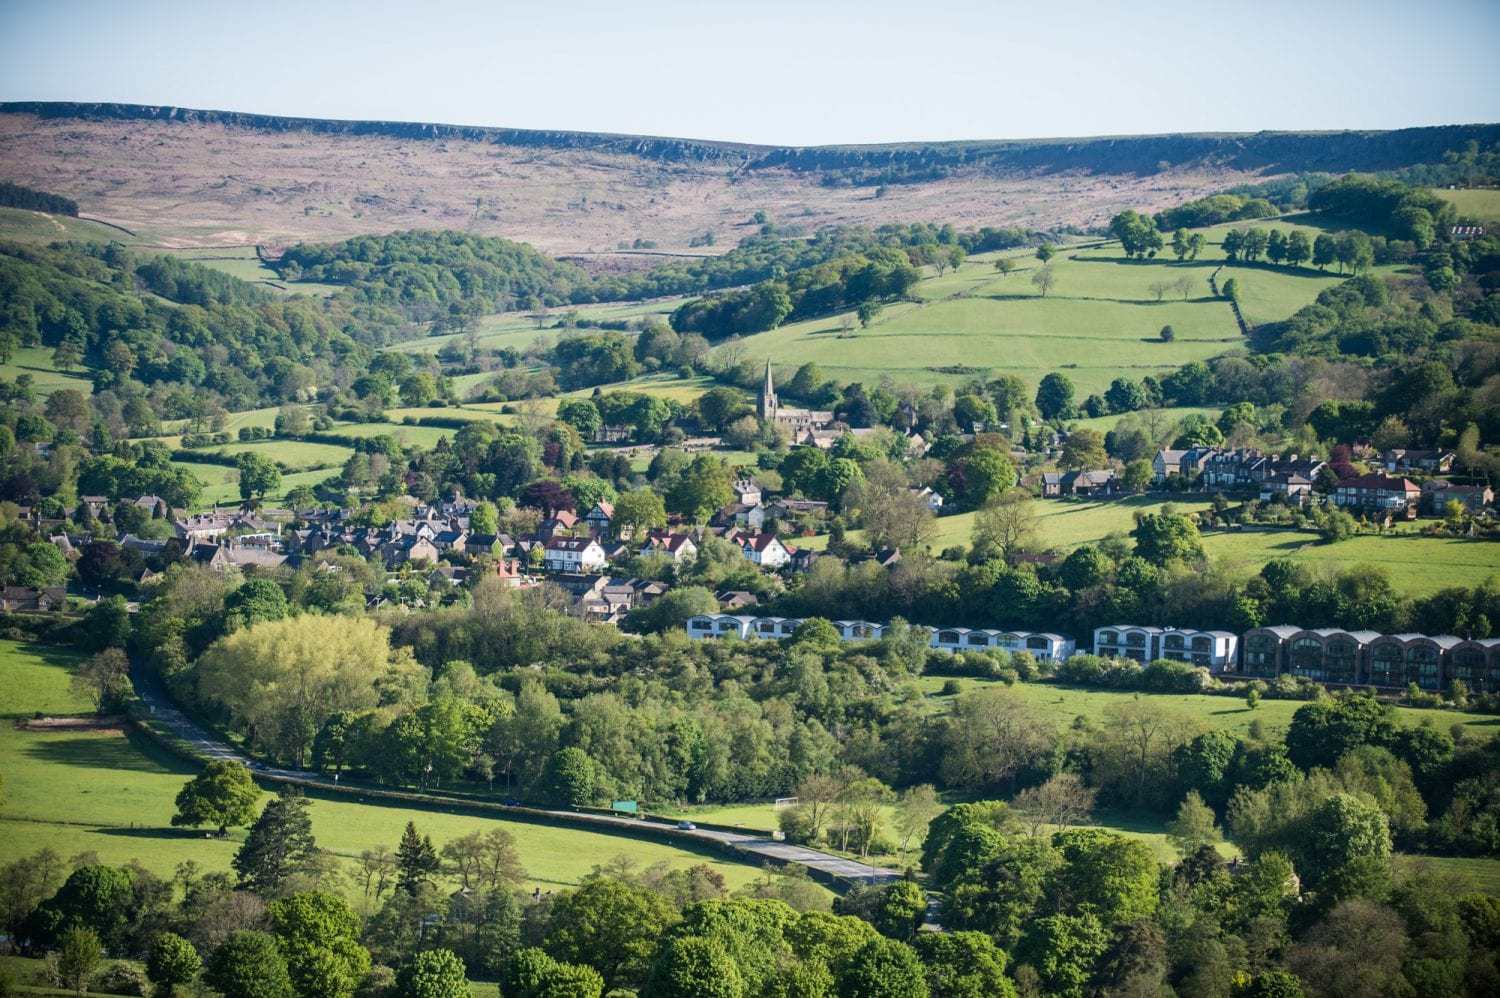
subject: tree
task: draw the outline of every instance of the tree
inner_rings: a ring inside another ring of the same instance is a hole
[[[147,975],[149,980],[158,986],[158,995],[172,996],[179,987],[189,984],[197,977],[202,967],[202,961],[192,944],[182,937],[170,932],[164,932],[155,937],[150,948],[147,961]]]
[[[932,513],[924,497],[909,488],[904,470],[891,462],[877,461],[866,466],[864,479],[853,486],[845,501],[846,508],[857,510],[872,546],[913,550],[930,537],[934,528]]]
[[[1122,476],[1122,484],[1127,491],[1138,494],[1145,491],[1154,482],[1154,470],[1150,462],[1143,458],[1128,462]]]
[[[1097,431],[1088,429],[1074,429],[1064,442],[1060,462],[1062,466],[1069,469],[1094,469],[1106,467],[1108,460],[1105,452],[1103,435]]]
[[[304,436],[311,430],[311,422],[306,409],[298,405],[285,405],[279,410],[274,423],[274,429],[276,436],[286,438],[299,438]]]
[[[1206,805],[1196,790],[1190,790],[1179,807],[1175,818],[1167,827],[1168,836],[1181,855],[1188,856],[1203,846],[1212,846],[1222,838],[1217,826],[1213,810]]]
[[[250,829],[246,839],[232,861],[233,868],[238,875],[242,886],[261,895],[273,895],[294,875],[306,870],[317,854],[308,812],[309,801],[298,792],[288,789],[269,801]]]
[[[860,303],[856,310],[858,320],[862,328],[868,328],[880,314],[882,306],[879,302],[872,300],[867,300]]]
[[[922,784],[903,791],[898,798],[895,817],[896,828],[901,837],[899,844],[900,851],[905,855],[911,842],[924,836],[932,820],[945,809],[931,784]]]
[[[1184,260],[1191,248],[1189,232],[1184,228],[1177,228],[1173,234],[1171,244],[1172,251],[1179,261]]]
[[[1069,826],[1085,822],[1094,809],[1096,793],[1084,784],[1077,774],[1070,772],[1060,772],[1053,775],[1040,785],[1028,788],[1017,795],[1012,804],[1014,811],[1024,819],[1033,837],[1039,837],[1047,827]]]
[[[1020,770],[1046,752],[1050,743],[1049,731],[1025,702],[1012,691],[1002,688],[990,688],[962,694],[953,701],[951,716],[947,719],[942,740],[944,751],[940,765],[944,781],[948,785],[973,790],[991,789],[1009,785]]]
[[[458,878],[462,889],[495,891],[519,885],[526,877],[513,838],[504,828],[494,828],[485,833],[475,832],[447,843],[442,848],[441,855]]]
[[[1145,843],[1096,828],[1062,830],[1053,835],[1053,844],[1065,862],[1051,873],[1049,895],[1061,909],[1092,911],[1109,926],[1152,916],[1157,906],[1159,871],[1154,852]]]
[[[654,964],[646,992],[656,998],[742,998],[746,994],[745,983],[738,965],[719,940],[694,935],[672,938],[662,946]]]
[[[1321,270],[1326,269],[1328,265],[1334,263],[1337,257],[1337,243],[1329,233],[1319,233],[1313,243],[1311,262]]]
[[[89,863],[74,870],[55,895],[43,902],[33,917],[41,943],[60,942],[62,930],[76,927],[91,930],[101,945],[112,952],[124,947],[128,929],[137,907],[132,874],[129,870]]]
[[[1038,410],[1044,419],[1069,418],[1074,412],[1075,389],[1073,384],[1065,375],[1054,372],[1045,376],[1040,382],[1035,401]]]
[[[1034,255],[1036,259],[1045,265],[1055,256],[1055,249],[1051,244],[1043,243],[1036,250]]]
[[[299,995],[333,998],[350,994],[370,967],[370,954],[358,943],[359,919],[341,897],[326,892],[307,891],[291,894],[268,905],[270,922],[286,961],[293,987]]]
[[[1131,210],[1126,210],[1114,215],[1109,224],[1110,233],[1120,241],[1127,258],[1154,256],[1164,245],[1163,237],[1150,218]]]
[[[1036,502],[1031,493],[1023,489],[1012,489],[993,498],[980,509],[975,519],[973,542],[976,549],[992,547],[999,551],[1008,562],[1015,563],[1019,554],[1032,548],[1038,535],[1039,519],[1036,510]]]
[[[575,807],[592,804],[595,798],[596,770],[594,762],[583,750],[576,747],[568,747],[557,752],[548,761],[544,784],[552,800]]]
[[[55,348],[52,354],[52,362],[54,366],[66,373],[82,361],[82,350],[76,340],[69,338],[61,341]]]
[[[472,534],[485,535],[493,535],[499,533],[499,525],[498,510],[494,503],[486,500],[477,503],[470,512],[469,528]]]
[[[418,952],[402,964],[396,976],[397,992],[405,998],[469,998],[470,992],[464,964],[455,953],[447,949],[431,949]]]
[[[419,671],[408,650],[392,651],[388,629],[371,619],[305,614],[284,619],[263,621],[222,637],[203,654],[196,667],[199,695],[226,710],[235,723],[254,732],[255,741],[279,757],[292,759],[299,767],[323,723],[335,712],[368,710],[378,705],[380,683],[398,684]]]
[[[1303,230],[1298,229],[1291,232],[1287,238],[1284,250],[1284,255],[1287,263],[1293,267],[1297,267],[1311,258],[1313,254],[1312,244]]]
[[[1173,283],[1168,281],[1155,281],[1148,286],[1148,290],[1154,297],[1157,302],[1161,302],[1167,293],[1173,289]]]
[[[104,713],[123,705],[128,699],[132,689],[129,677],[129,662],[124,652],[116,647],[109,647],[99,652],[83,662],[71,677],[70,684],[74,694],[87,699],[93,704],[96,713]]]
[[[419,835],[413,821],[408,821],[404,830],[396,852],[397,886],[408,894],[415,895],[439,871],[441,864],[430,838]]]
[[[1183,515],[1164,512],[1142,516],[1131,535],[1135,539],[1135,554],[1154,564],[1165,565],[1173,561],[1200,561],[1204,555],[1198,528],[1191,519]]]
[[[1288,952],[1287,963],[1313,994],[1355,998],[1382,998],[1386,995],[1415,993],[1401,972],[1410,942],[1400,917],[1388,907],[1363,898],[1354,898],[1340,903],[1296,945]]]
[[[844,964],[838,978],[838,994],[844,998],[929,998],[929,992],[923,967],[914,950],[903,942],[881,938],[867,942],[852,954]]]
[[[291,998],[293,992],[286,962],[274,937],[267,933],[258,931],[238,931],[230,935],[210,956],[203,981],[226,998]]]
[[[936,933],[919,933],[913,943],[924,965],[931,998],[1016,998],[1015,984],[1006,976],[1007,954],[997,947],[993,939],[981,932],[957,931]]]
[[[650,968],[650,961],[668,927],[677,919],[677,912],[668,899],[645,888],[602,877],[588,880],[580,888],[555,902],[547,924],[544,947],[556,960],[589,965],[600,971],[607,989],[641,987]]]
[[[1031,283],[1039,290],[1041,296],[1045,298],[1049,291],[1055,286],[1056,280],[1055,272],[1050,264],[1041,267],[1036,270],[1031,279]]]
[[[661,495],[653,489],[646,487],[622,493],[615,502],[614,528],[617,534],[628,537],[664,527],[667,521],[667,512]]]
[[[603,993],[604,983],[602,977],[593,967],[583,964],[560,963],[539,948],[524,948],[515,953],[506,964],[501,975],[502,993],[508,998],[598,998]]]
[[[1326,799],[1295,827],[1293,844],[1295,849],[1294,864],[1303,875],[1305,883],[1325,898],[1339,900],[1359,895],[1376,896],[1388,879],[1392,844],[1387,817],[1376,805],[1352,794],[1340,793]]]
[[[176,797],[176,811],[170,822],[175,827],[194,827],[207,824],[216,826],[221,838],[230,826],[244,825],[251,821],[260,793],[247,767],[237,761],[215,759],[207,762],[203,770],[185,784]]]
[[[1014,488],[1018,478],[1014,464],[1007,454],[994,447],[982,447],[975,450],[962,459],[958,467],[961,476],[962,488],[960,497],[967,508],[979,508]]]
[[[1175,338],[1175,332],[1172,326],[1169,324],[1163,326],[1159,332],[1159,338],[1162,342],[1167,343],[1173,342]]]
[[[1095,965],[1108,949],[1110,938],[1108,930],[1093,913],[1085,912],[1076,916],[1063,914],[1047,916],[1033,921],[1016,954],[1017,960],[1032,967],[1045,990],[1044,994],[1058,998],[1083,998]]]
[[[1013,258],[1007,257],[1002,257],[995,260],[994,265],[994,271],[1002,276],[1007,276],[1015,270],[1017,266],[1016,262]]]
[[[57,974],[63,986],[81,996],[86,992],[104,957],[104,949],[97,934],[92,929],[85,927],[75,927],[64,932],[59,942],[57,958]]]
[[[264,455],[251,451],[241,452],[235,461],[239,474],[239,490],[241,498],[246,502],[263,500],[266,495],[279,489],[281,484],[281,472],[275,463]]]

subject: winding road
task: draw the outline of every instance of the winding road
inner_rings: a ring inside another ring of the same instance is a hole
[[[671,821],[483,802],[479,804],[455,798],[412,792],[350,787],[316,772],[270,766],[248,756],[204,730],[171,702],[164,690],[141,674],[132,675],[137,694],[153,719],[167,728],[199,757],[244,763],[260,780],[317,787],[390,801],[394,806],[408,800],[435,807],[482,808],[503,817],[507,813],[533,821],[549,819],[572,826],[586,826],[608,833],[640,835],[643,831],[669,839],[695,842],[738,854],[741,861],[800,865],[825,879],[834,878],[851,886],[888,883],[902,878],[898,872],[751,833],[709,828],[684,829]]]

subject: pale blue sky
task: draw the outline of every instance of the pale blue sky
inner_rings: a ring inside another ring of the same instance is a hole
[[[370,118],[655,134],[785,144],[1281,129],[1368,128],[1500,120],[1500,4],[1497,0],[1156,2],[957,0],[930,2],[595,0],[390,3],[178,0],[0,0],[0,99],[103,100],[338,118]]]

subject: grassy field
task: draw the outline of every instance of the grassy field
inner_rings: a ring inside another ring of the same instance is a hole
[[[968,375],[941,370],[956,367],[1013,372],[1034,383],[1051,370],[1067,373],[1082,394],[1103,390],[1115,376],[1159,374],[1193,360],[1242,349],[1242,339],[1225,302],[1212,297],[1207,278],[1224,260],[1221,242],[1226,226],[1204,230],[1210,242],[1197,260],[1180,263],[1164,255],[1152,260],[1125,261],[1117,244],[1078,250],[1063,249],[1052,262],[1057,286],[1043,299],[1030,281],[1038,263],[1029,254],[1007,253],[1020,262],[1017,271],[1002,277],[992,267],[999,254],[981,254],[940,277],[930,271],[913,293],[920,302],[889,305],[869,328],[842,336],[841,315],[795,323],[745,339],[747,354],[788,367],[813,360],[835,379],[874,381],[886,374],[908,382],[956,381]],[[1252,324],[1286,317],[1343,277],[1306,268],[1296,270],[1252,265],[1227,267],[1221,278],[1235,276],[1240,286],[1243,312]],[[1184,275],[1194,283],[1185,300],[1175,291],[1158,298],[1150,287],[1157,282],[1172,283]],[[1257,223],[1263,229],[1316,231],[1302,219]],[[1156,338],[1161,326],[1171,324],[1177,339],[1166,345]]]
[[[210,448],[201,448],[202,452],[236,456],[246,453],[257,453],[294,471],[341,467],[354,452],[351,448],[334,444],[295,440],[273,440],[238,442]]]
[[[238,504],[241,499],[238,488],[238,473],[236,469],[224,466],[179,462],[173,462],[173,466],[186,469],[204,484],[199,505],[205,507],[217,504]],[[339,474],[335,469],[321,469],[283,474],[281,488],[267,496],[267,502],[280,500],[292,489],[302,485],[315,486],[330,477]]]
[[[122,230],[85,219],[9,207],[0,207],[0,238],[29,243],[50,243],[58,241],[103,242],[119,241],[129,242],[133,239]]]
[[[1170,428],[1179,421],[1191,415],[1201,415],[1216,420],[1222,411],[1216,407],[1186,407],[1168,407],[1154,410],[1154,414],[1163,428]],[[1114,413],[1104,416],[1071,420],[1068,425],[1073,429],[1089,429],[1101,433],[1109,433],[1125,416],[1145,417],[1149,413],[1143,412],[1135,413]]]
[[[1249,710],[1241,698],[1209,695],[1140,693],[1061,686],[1048,683],[1018,683],[1009,687],[1043,720],[1062,729],[1081,716],[1096,726],[1104,722],[1107,707],[1139,698],[1158,703],[1193,719],[1206,728],[1221,729],[1241,737],[1248,733],[1252,721],[1258,721],[1268,736],[1278,736],[1284,732],[1302,701],[1264,699],[1255,710]],[[1414,727],[1428,722],[1445,731],[1460,723],[1471,734],[1490,738],[1500,733],[1500,716],[1397,706],[1398,720]],[[945,709],[951,697],[940,694],[948,678],[937,676],[922,676],[917,681],[931,709]],[[976,689],[998,681],[962,678],[957,681],[963,690]]]
[[[1312,566],[1323,566],[1331,570],[1349,569],[1357,565],[1375,565],[1387,569],[1397,590],[1407,595],[1424,596],[1445,587],[1458,586],[1473,587],[1492,575],[1500,575],[1500,542],[1420,536],[1412,532],[1382,536],[1361,536],[1332,544],[1321,543],[1315,535],[1290,530],[1212,533],[1204,537],[1205,550],[1213,557],[1241,565],[1254,572],[1269,559],[1286,558]]]
[[[0,696],[0,770],[6,774],[6,797],[0,815],[0,863],[48,846],[67,856],[92,850],[106,863],[121,863],[134,858],[159,874],[170,875],[176,864],[192,858],[206,869],[226,869],[244,834],[242,829],[221,841],[167,826],[176,793],[193,769],[139,735],[101,732],[38,733],[18,730],[10,721],[37,713],[77,713],[86,707],[68,691],[69,671],[77,657],[50,649],[4,641],[0,643],[0,669],[6,677]],[[412,820],[439,845],[473,831],[499,826],[513,833],[530,883],[549,889],[576,883],[596,865],[623,854],[643,867],[663,861],[679,867],[705,862],[719,870],[733,887],[755,878],[756,867],[657,843],[587,831],[413,809],[319,799],[311,807],[318,843],[344,859],[355,859],[361,850],[382,844],[394,846],[407,820]]]
[[[1500,224],[1500,190],[1492,189],[1470,189],[1452,190],[1436,188],[1432,192],[1454,205],[1461,218],[1474,220],[1482,224]]]
[[[1134,528],[1136,512],[1149,513],[1158,511],[1165,503],[1148,497],[1134,497],[1110,502],[1045,500],[1036,502],[1039,541],[1045,546],[1068,549],[1099,540],[1113,533],[1128,532]],[[952,545],[967,545],[971,540],[976,513],[964,513],[938,517],[936,533],[930,545],[934,553]],[[821,550],[828,544],[826,535],[795,539],[795,546]],[[1190,512],[1207,508],[1210,502],[1173,502],[1179,511]],[[849,537],[860,537],[860,531],[850,531]]]
[[[23,347],[15,350],[9,362],[0,366],[0,378],[12,381],[22,375],[30,375],[37,395],[44,397],[57,389],[70,388],[92,395],[93,385],[89,372],[80,367],[66,373],[58,370],[52,362],[52,349],[44,347]]]

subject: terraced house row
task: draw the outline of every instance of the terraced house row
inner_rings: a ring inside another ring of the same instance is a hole
[[[1500,638],[1466,639],[1451,635],[1385,634],[1369,630],[1303,629],[1289,624],[1255,629],[1244,634],[1241,675],[1267,677],[1288,674],[1327,683],[1403,688],[1415,683],[1424,690],[1440,690],[1459,679],[1474,692],[1500,692]]]
[[[1404,689],[1413,683],[1426,690],[1444,690],[1455,680],[1460,680],[1473,692],[1500,692],[1500,638],[1466,639],[1451,635],[1387,634],[1367,630],[1307,629],[1288,624],[1253,629],[1240,636],[1228,631],[1132,625],[1112,625],[1094,630],[1093,653],[1145,663],[1165,659],[1201,666],[1218,675],[1266,678],[1289,675],[1329,684]],[[1027,651],[1040,661],[1061,662],[1076,653],[1075,641],[1057,633],[943,627],[929,628],[931,648],[952,651]],[[685,626],[690,639],[784,639],[792,637],[803,621],[797,618],[727,614],[694,615]],[[831,622],[843,640],[880,640],[888,625],[854,619]]]
[[[930,629],[929,643],[932,648],[950,651],[980,651],[996,649],[1014,652],[1027,651],[1040,661],[1063,661],[1076,651],[1074,640],[1055,633],[945,627]],[[802,619],[770,616],[764,617],[728,614],[706,614],[692,617],[685,623],[689,639],[700,640],[733,638],[774,640],[790,638],[802,623]],[[831,621],[843,640],[880,640],[888,625],[856,620]]]

